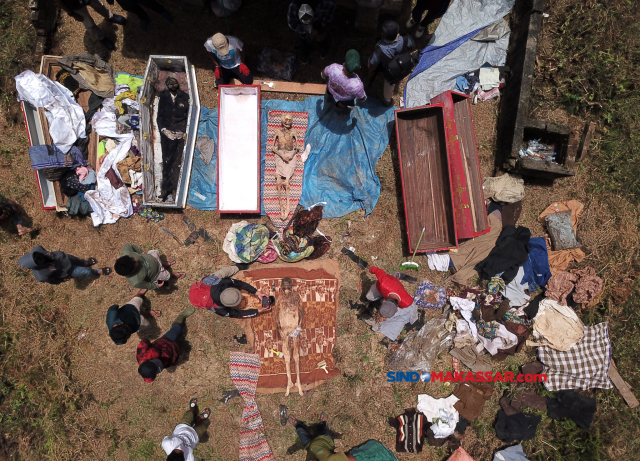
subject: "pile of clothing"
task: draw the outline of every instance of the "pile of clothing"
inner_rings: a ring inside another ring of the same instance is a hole
[[[473,104],[477,104],[478,100],[483,101],[487,101],[499,98],[500,94],[500,89],[504,88],[510,72],[509,66],[492,66],[487,62],[482,67],[476,70],[457,77],[456,82],[456,90],[462,93],[469,95],[473,100]]]
[[[318,224],[322,218],[323,205],[316,205],[307,209],[302,209],[295,213],[291,221],[282,234],[278,232],[272,232],[264,225],[253,224],[243,221],[233,224],[228,231],[223,244],[223,249],[232,261],[238,263],[250,263],[256,261],[266,264],[279,259],[286,262],[295,262],[305,259],[317,259],[323,255],[329,250],[332,240],[317,229]],[[318,235],[314,235],[317,231]]]

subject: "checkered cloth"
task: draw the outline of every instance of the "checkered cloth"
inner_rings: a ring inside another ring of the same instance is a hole
[[[547,376],[547,380],[544,384],[547,390],[554,391],[569,389],[576,389],[587,390],[593,388],[611,389],[613,386],[608,377],[608,373],[611,357],[611,346],[608,334],[608,321],[591,327],[584,327],[584,336],[582,340],[573,346],[567,351],[559,351],[547,346],[539,347],[538,352],[539,359],[544,365],[544,372]]]

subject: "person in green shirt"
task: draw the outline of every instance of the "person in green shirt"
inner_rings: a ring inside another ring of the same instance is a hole
[[[293,425],[302,444],[307,451],[307,460],[330,461],[352,461],[356,459],[352,456],[342,452],[335,452],[335,446],[333,437],[331,432],[327,425],[327,414],[321,413],[321,423],[316,426],[319,435],[314,438],[311,434],[308,426],[290,415],[289,423]]]
[[[117,274],[126,277],[131,286],[138,289],[155,290],[163,286],[170,279],[171,275],[168,268],[176,262],[173,260],[168,260],[168,266],[165,266],[160,259],[160,254],[158,250],[149,250],[146,254],[142,248],[134,244],[126,243],[123,247],[121,253],[121,257],[116,260],[114,267]],[[179,272],[175,274],[178,279],[184,278],[186,274]]]

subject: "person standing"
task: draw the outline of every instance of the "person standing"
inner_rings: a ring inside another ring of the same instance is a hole
[[[300,2],[293,0],[289,6],[287,21],[290,28],[295,31],[298,41],[298,46],[300,53],[300,62],[306,65],[309,61],[309,54],[314,43],[317,43],[318,48],[321,59],[326,59],[328,50],[328,40],[326,30],[334,15],[336,4],[334,0],[318,0],[314,1],[310,0],[306,3],[300,4]]]
[[[232,36],[226,36],[221,33],[216,33],[205,42],[204,46],[216,66],[215,71],[216,86],[230,84],[235,77],[240,81],[242,85],[251,85],[253,82],[253,76],[248,68],[242,61],[242,56],[243,42],[237,38]]]
[[[377,44],[369,60],[369,64],[368,69],[370,73],[376,70],[380,67],[385,70],[389,64],[396,57],[415,49],[415,43],[411,37],[407,34],[400,35],[398,22],[391,20],[386,20],[382,26],[382,38]],[[384,102],[388,107],[394,104],[392,100],[396,85],[397,80],[390,82],[385,73],[385,77],[383,93]],[[404,78],[399,75],[397,77]]]
[[[331,105],[336,113],[348,113],[355,105],[356,101],[363,102],[367,98],[363,84],[356,72],[360,69],[361,65],[359,53],[352,49],[346,52],[345,61],[342,65],[336,63],[328,66],[321,72],[321,77],[327,81],[327,90],[325,94],[325,109]]]
[[[428,25],[444,15],[447,10],[451,0],[417,0],[416,6],[412,9],[412,15],[406,24],[407,29],[412,28],[415,24],[419,24],[415,34],[416,39],[422,37]],[[428,10],[428,14],[423,19],[422,17],[425,11]]]
[[[261,307],[258,309],[239,309],[242,302],[242,295],[240,290],[244,290],[262,300],[269,297],[267,295],[259,291],[248,283],[232,278],[240,269],[236,266],[228,266],[217,271],[212,275],[204,278],[201,282],[197,282],[192,285],[190,289],[190,300],[191,304],[197,307],[209,309],[217,314],[225,317],[238,318],[250,318],[271,311],[271,307]]]
[[[203,423],[210,417],[211,411],[208,407],[198,415],[197,399],[193,398],[189,403],[189,408],[175,428],[171,436],[165,436],[162,442],[162,447],[167,455],[166,461],[196,461],[193,452],[195,447],[206,431],[206,427]]]
[[[110,39],[105,36],[103,31],[96,25],[87,7],[91,6],[94,11],[109,21],[124,26],[127,20],[121,15],[114,14],[99,0],[55,0],[64,11],[78,22],[82,22],[86,30],[106,48],[111,51],[115,49],[115,45]]]
[[[126,243],[123,247],[121,253],[121,257],[116,260],[114,267],[117,274],[126,277],[129,284],[135,288],[150,290],[156,290],[161,287],[170,279],[171,275],[168,268],[175,264],[175,260],[169,260],[166,268],[160,258],[160,252],[157,250],[149,250],[146,254],[142,248],[134,244]],[[186,273],[176,273],[178,279],[184,278]]]
[[[112,272],[111,268],[105,267],[101,269],[94,269],[89,267],[98,263],[94,257],[84,260],[60,251],[49,252],[40,245],[33,248],[31,252],[21,257],[18,262],[20,266],[31,270],[34,276],[37,281],[56,285],[67,281],[72,278],[87,277],[103,275],[108,275]]]
[[[166,8],[155,0],[116,0],[117,2],[123,10],[136,14],[140,20],[140,28],[145,31],[148,29],[150,20],[148,13],[142,8],[142,6],[146,7],[159,14],[169,23],[172,23],[172,16]],[[113,4],[113,0],[107,0],[108,4]]]
[[[144,313],[141,311],[145,294],[148,290],[139,290],[133,298],[127,303],[120,307],[116,304],[110,306],[107,312],[106,321],[110,337],[116,345],[121,345],[125,344],[132,334],[147,326],[148,322],[145,316],[152,315],[155,317],[160,317],[161,311],[153,310]]]
[[[175,365],[180,357],[181,349],[177,341],[182,334],[184,321],[195,312],[195,307],[186,307],[175,319],[169,331],[160,338],[151,343],[145,339],[141,340],[137,348],[136,358],[139,365],[138,369],[138,373],[143,377],[145,382],[152,383],[156,378],[157,374],[161,373],[165,368]]]

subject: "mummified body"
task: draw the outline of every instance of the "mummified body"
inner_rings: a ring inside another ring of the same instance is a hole
[[[158,106],[157,125],[161,132],[162,164],[162,183],[159,201],[165,201],[170,193],[175,202],[176,196],[176,189],[178,183],[185,141],[184,134],[186,132],[189,107],[189,95],[180,89],[178,81],[172,77],[168,77],[165,82],[166,89],[160,93]]]
[[[299,334],[295,331],[301,327],[304,314],[304,310],[302,306],[302,300],[299,294],[293,291],[293,281],[289,278],[283,278],[281,284],[282,292],[276,297],[275,308],[275,316],[278,327],[278,332],[283,344],[283,351],[286,369],[287,379],[287,389],[285,395],[288,396],[293,386],[290,363],[292,354],[296,369],[296,381],[299,393],[302,397],[303,393],[300,379],[299,352]],[[290,340],[293,344],[293,349],[291,349]],[[293,337],[290,337],[291,334],[297,334]]]

